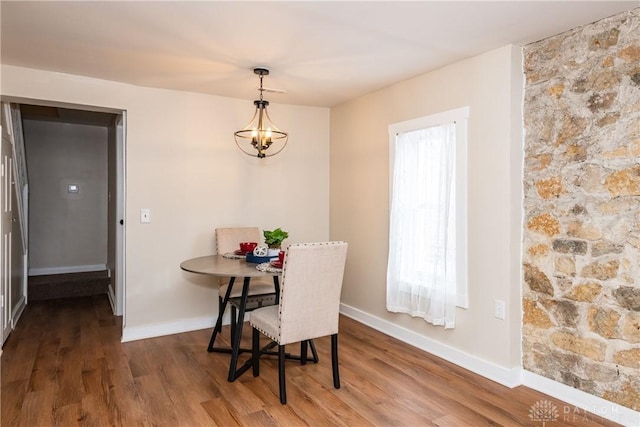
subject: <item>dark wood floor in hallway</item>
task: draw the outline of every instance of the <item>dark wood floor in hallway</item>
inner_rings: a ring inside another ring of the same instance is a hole
[[[543,426],[542,422],[530,419],[530,410],[538,401],[556,405],[559,417],[547,426],[611,426],[616,425],[589,414],[572,412],[570,418],[563,414],[564,403],[524,387],[509,389],[391,338],[343,316],[340,321],[340,368],[342,387],[338,391],[332,387],[329,338],[315,340],[321,362],[302,366],[293,361],[286,364],[288,405],[279,404],[276,359],[262,359],[260,377],[254,378],[249,371],[233,384],[226,381],[230,355],[206,352],[210,331],[204,330],[120,344],[121,320],[112,315],[106,295],[59,300],[40,301],[29,304],[20,321],[3,348],[1,372],[1,406],[2,426],[263,426],[497,426]],[[245,326],[245,345],[249,346],[250,330]],[[227,340],[228,330],[226,326],[221,339]]]

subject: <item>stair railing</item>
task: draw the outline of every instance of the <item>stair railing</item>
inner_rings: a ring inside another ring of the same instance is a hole
[[[18,220],[23,241],[24,254],[27,254],[28,244],[28,229],[27,225],[28,205],[28,180],[26,162],[24,139],[20,110],[18,104],[2,102],[2,107],[5,111],[5,116],[11,120],[7,125],[7,129],[11,135],[13,151],[13,161],[15,188],[17,195],[17,200]]]

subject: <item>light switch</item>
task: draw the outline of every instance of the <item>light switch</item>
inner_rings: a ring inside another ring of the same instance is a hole
[[[78,193],[79,191],[79,185],[77,184],[68,184],[68,193]]]
[[[494,317],[499,318],[497,319],[505,320],[506,310],[506,306],[504,301],[500,300],[495,300],[494,311]]]
[[[149,223],[151,222],[150,213],[150,209],[146,208],[142,208],[140,212],[140,222],[143,223]]]

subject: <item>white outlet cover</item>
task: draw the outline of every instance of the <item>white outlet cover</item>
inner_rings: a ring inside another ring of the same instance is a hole
[[[143,223],[150,223],[151,221],[150,213],[150,209],[146,208],[142,208],[140,212],[140,222]]]

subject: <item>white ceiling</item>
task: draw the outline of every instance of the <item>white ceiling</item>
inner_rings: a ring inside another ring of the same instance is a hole
[[[297,2],[247,1],[106,1],[38,2],[1,0],[1,63],[81,75],[145,86],[174,89],[248,99],[257,98],[258,79],[251,70],[256,66],[266,66],[272,74],[265,78],[265,87],[289,91],[285,93],[266,93],[265,98],[273,102],[328,107],[465,58],[509,44],[526,44],[640,6],[640,1],[410,1],[301,1]]]

